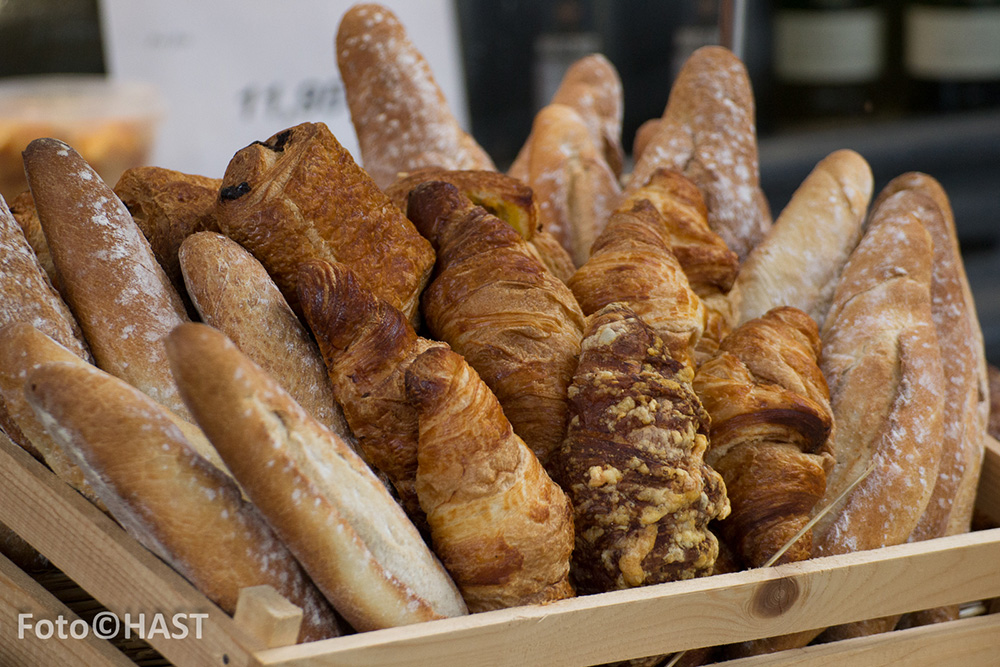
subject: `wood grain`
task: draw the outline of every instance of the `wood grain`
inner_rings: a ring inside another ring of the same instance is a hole
[[[176,613],[208,613],[202,624],[202,639],[190,641],[163,637],[161,633],[149,638],[147,642],[172,662],[179,665],[225,665],[239,667],[255,665],[250,651],[259,646],[235,625],[231,618],[210,602],[183,578],[128,536],[119,526],[0,433],[0,519],[50,560],[57,567],[121,619],[126,614],[144,613],[148,616],[161,612],[169,617]],[[40,664],[64,664],[57,661]]]

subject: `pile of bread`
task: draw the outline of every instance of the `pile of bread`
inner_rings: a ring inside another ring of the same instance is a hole
[[[457,125],[426,63],[390,11],[360,4],[343,16],[335,49],[360,145],[360,166],[322,123],[303,123],[237,151],[221,179],[147,167],[129,170],[113,189],[65,142],[39,137],[23,153],[30,190],[0,210],[0,390],[3,430],[230,613],[240,588],[268,583],[305,611],[301,641],[446,617],[926,539],[969,530],[989,407],[983,344],[945,192],[931,176],[902,174],[873,199],[872,173],[860,154],[843,149],[820,161],[773,223],[759,183],[753,96],[743,64],[721,46],[696,51],[674,82],[663,116],[644,125],[635,140],[634,167],[624,174],[621,83],[609,60],[594,54],[573,65],[507,174]],[[727,648],[735,656],[808,643],[815,633]],[[827,630],[827,639],[893,628],[895,618]],[[918,624],[955,611],[935,610],[906,619]]]

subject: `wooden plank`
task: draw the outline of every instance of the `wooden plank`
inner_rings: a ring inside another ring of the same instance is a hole
[[[718,645],[1000,595],[1000,528],[934,540],[756,570],[564,600],[549,605],[516,608],[348,636],[305,645],[260,651],[256,655],[261,664],[272,667],[371,666],[494,666],[501,667],[590,665],[705,646]]]
[[[250,635],[254,637],[266,648],[293,645],[297,642],[303,619],[303,610],[286,599],[275,589],[268,585],[241,588],[233,617],[235,623]]]
[[[985,437],[985,452],[976,502],[976,508],[995,523],[1000,525],[1000,442],[989,436]]]
[[[838,664],[853,667],[941,667],[945,665],[961,665],[965,667],[993,667],[998,664],[998,651],[1000,647],[1000,614],[983,616],[831,643],[784,651],[779,653],[716,663],[712,667],[801,667]]]
[[[0,664],[46,667],[52,665],[91,667],[135,667],[133,663],[109,642],[95,635],[83,620],[8,559],[0,555]]]
[[[147,642],[173,663],[180,665],[223,665],[238,667],[255,665],[251,650],[260,647],[239,629],[230,618],[172,569],[135,541],[114,522],[8,439],[0,433],[0,519],[50,560],[57,567],[118,617],[120,622],[137,621],[140,613],[146,615],[146,627],[151,629],[154,615],[160,614],[167,619],[168,633],[158,632],[146,637]],[[188,640],[172,625],[174,614],[184,614],[182,622],[191,636],[195,635],[201,620],[200,639]],[[208,614],[204,619],[191,614]]]

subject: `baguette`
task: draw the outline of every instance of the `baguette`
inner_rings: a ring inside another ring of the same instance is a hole
[[[24,386],[29,402],[54,439],[86,474],[88,482],[126,531],[176,570],[230,615],[234,613],[239,592],[244,587],[268,584],[304,611],[300,640],[311,641],[339,635],[339,628],[331,608],[257,511],[242,498],[234,482],[197,454],[160,406],[128,384],[91,366],[52,362],[32,372]]]
[[[373,180],[382,188],[388,187],[402,173],[429,166],[451,169],[473,169],[496,170],[491,158],[459,124],[453,115],[423,56],[411,42],[403,26],[389,9],[377,4],[359,4],[350,8],[342,17],[336,36],[336,56],[353,124],[360,144],[361,160]]]
[[[247,251],[231,239],[213,232],[197,232],[187,237],[179,247],[178,258],[187,290],[203,322],[220,330],[245,354],[273,377],[314,418],[346,441],[354,442],[340,406],[336,401],[324,361],[315,342],[291,309],[261,264]]]
[[[456,587],[406,515],[367,466],[346,443],[309,416],[279,385],[237,349],[223,334],[205,324],[181,324],[168,338],[169,354],[183,394],[197,419],[253,502],[335,608],[358,632],[465,614],[467,609]]]
[[[54,288],[61,293],[61,282],[56,268],[51,256],[30,190],[26,190],[15,197],[9,204],[10,211],[20,226],[28,243],[31,247]]]
[[[720,46],[705,46],[695,51],[685,63],[671,89],[667,105],[655,134],[643,148],[625,188],[626,195],[643,186],[657,168],[673,169],[692,179],[701,190],[708,207],[710,226],[743,261],[752,248],[764,238],[771,226],[771,216],[768,203],[761,188],[754,117],[755,107],[752,87],[744,65],[732,52]]]
[[[738,324],[760,317],[773,308],[790,305],[806,312],[822,326],[844,265],[860,239],[873,188],[873,177],[870,167],[863,157],[851,150],[838,150],[821,160],[798,188],[768,234],[743,262],[730,297],[738,312]]]
[[[179,397],[165,355],[163,339],[173,327],[188,320],[185,307],[123,203],[75,149],[56,139],[35,139],[24,151],[25,171],[52,257],[61,277],[66,301],[80,324],[98,366],[132,385],[186,419],[189,413]]]

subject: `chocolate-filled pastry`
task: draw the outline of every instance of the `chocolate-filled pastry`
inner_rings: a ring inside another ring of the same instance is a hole
[[[314,335],[326,366],[336,400],[342,405],[346,419],[356,438],[360,453],[376,470],[386,475],[398,494],[402,505],[413,522],[420,528],[427,528],[414,485],[417,467],[418,428],[416,411],[405,395],[404,376],[409,365],[418,354],[432,347],[446,345],[419,336],[400,311],[376,297],[343,265],[313,260],[300,266],[298,285],[299,298],[306,322]]]
[[[695,349],[703,335],[706,322],[706,311],[700,299],[692,290],[682,267],[671,250],[671,237],[666,220],[649,200],[643,199],[636,202],[631,209],[617,211],[593,246],[591,258],[574,273],[568,284],[584,313],[589,316],[613,302],[627,303],[664,341],[673,357],[693,366]]]
[[[336,35],[336,56],[352,121],[360,144],[361,160],[366,170],[380,187],[387,187],[403,173],[430,165],[451,169],[495,169],[492,159],[460,125],[449,109],[447,102],[424,57],[414,46],[403,27],[391,10],[378,4],[359,4],[350,8],[343,16]]]
[[[429,524],[434,549],[460,589],[471,612],[547,602],[574,596],[569,580],[570,556],[573,549],[573,520],[569,501],[558,485],[553,482],[523,440],[514,433],[495,396],[460,355],[442,346],[422,352],[406,370],[406,392],[418,411],[419,437],[416,489]]]
[[[730,506],[722,478],[703,461],[708,444],[709,417],[691,386],[693,370],[672,357],[662,339],[627,306],[616,302],[589,317],[579,363],[570,391],[571,418],[564,443],[554,455],[550,468],[554,478],[570,496],[574,509],[576,536],[572,575],[579,593],[592,593],[710,575],[718,552],[718,541],[708,528],[709,521],[726,518]]]
[[[583,314],[568,287],[552,275],[528,248],[528,244],[510,226],[467,199],[452,184],[430,181],[411,191],[408,213],[420,231],[430,239],[439,253],[434,277],[422,296],[423,316],[433,337],[448,343],[455,351],[463,355],[498,398],[515,431],[543,462],[563,438],[566,421],[566,390],[576,363],[583,326]]]
[[[448,170],[429,166],[400,177],[386,192],[397,206],[405,212],[407,208],[409,192],[422,183],[433,180],[451,183],[473,202],[509,224],[529,243],[529,247],[555,276],[565,283],[576,269],[572,258],[553,235],[543,228],[536,199],[533,190],[519,180],[495,171],[479,170]]]
[[[822,450],[834,426],[827,385],[819,368],[820,341],[817,324],[801,310],[783,306],[744,324],[723,339],[717,353],[698,368],[693,387],[711,417],[710,448],[705,460],[723,476],[732,510],[728,518],[718,524],[720,533],[745,566],[761,567],[808,522],[815,506],[825,491],[826,469],[834,463],[831,456]],[[809,530],[788,549],[779,562],[803,561],[811,556],[812,536]]]
[[[264,142],[255,142],[235,154],[226,171],[219,197],[219,224],[221,231],[247,249],[263,264],[294,311],[300,314],[295,287],[298,265],[310,259],[338,261],[348,266],[369,289],[415,321],[419,296],[434,264],[434,251],[428,243],[322,123],[302,123],[273,136]]]

